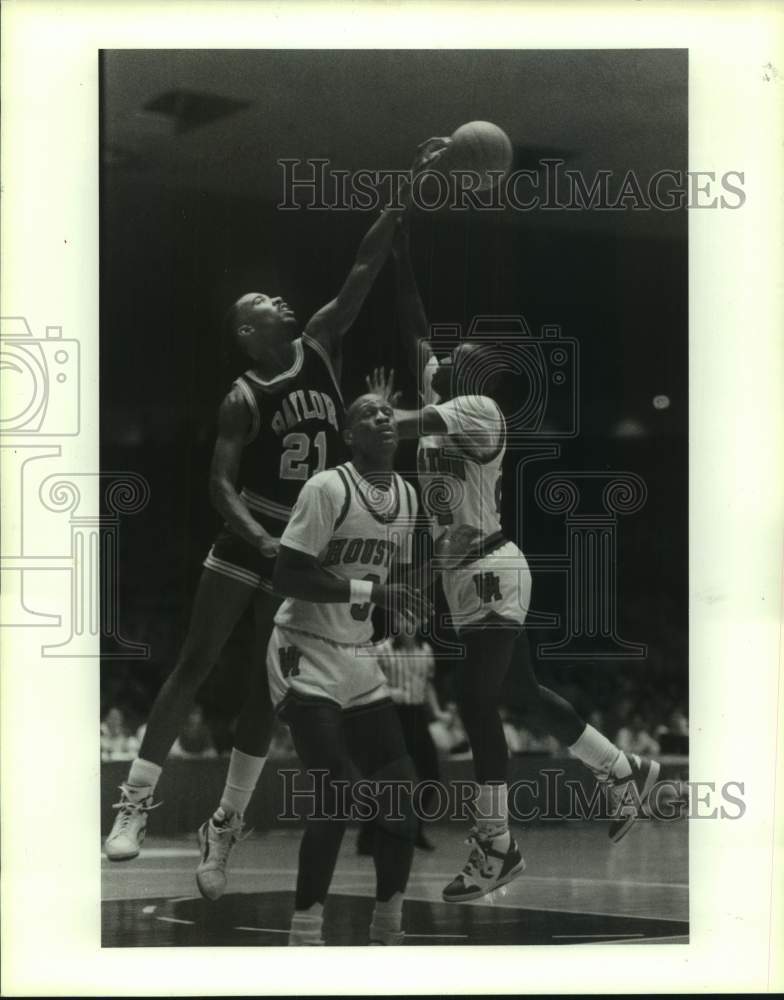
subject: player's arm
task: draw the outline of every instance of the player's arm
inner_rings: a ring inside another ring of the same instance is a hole
[[[399,219],[392,247],[392,252],[395,262],[397,312],[402,341],[410,371],[419,381],[420,392],[426,402],[431,402],[433,398],[430,382],[436,360],[429,343],[429,325],[414,273],[410,254],[409,217],[407,213]],[[413,169],[414,173],[432,167],[448,146],[451,140],[445,137],[435,137],[428,140],[419,147]]]
[[[503,438],[504,424],[501,412],[497,404],[488,396],[469,395],[452,398],[444,403],[432,404],[418,410],[410,411],[394,410],[400,438],[414,438],[433,434],[455,436],[483,451],[495,449]]]
[[[437,406],[429,405],[417,410],[395,410],[395,416],[398,432],[400,438],[416,438],[435,434],[442,435],[450,433],[447,423]]]
[[[329,572],[318,562],[332,535],[335,522],[339,514],[339,505],[332,493],[325,473],[306,482],[301,491],[281,540],[280,550],[273,575],[273,588],[282,596],[318,603],[372,603],[395,610],[401,607],[423,612],[427,603],[406,584],[381,584],[363,580],[347,580]]]
[[[316,603],[372,603],[400,613],[404,609],[421,619],[429,615],[429,603],[410,586],[399,582],[384,584],[361,580],[347,580],[330,573],[321,566],[315,556],[293,549],[282,542],[273,575],[273,588],[278,595]]]
[[[354,264],[337,297],[329,302],[316,313],[307,324],[304,332],[321,343],[331,355],[339,354],[341,338],[353,324],[367,296],[389,253],[400,219],[404,217],[410,203],[411,191],[410,180],[406,180],[400,190],[400,208],[385,208],[370,228],[361,242]],[[436,138],[428,140],[419,147],[411,169],[412,176],[434,160],[447,145],[449,140]]]
[[[392,247],[392,251],[395,262],[396,306],[401,338],[409,368],[412,374],[420,380],[420,389],[424,388],[424,374],[433,355],[429,342],[429,329],[428,322],[413,270],[410,252],[409,233],[409,221],[407,217],[399,220]]]
[[[212,456],[209,483],[209,493],[212,504],[233,530],[247,542],[257,548],[267,557],[272,557],[277,553],[278,540],[274,538],[256,521],[239,495],[236,488],[243,448],[250,426],[250,415],[240,390],[234,387],[222,402],[218,416],[218,433]]]
[[[315,313],[306,326],[304,332],[310,337],[320,342],[332,356],[339,351],[341,338],[354,323],[365,300],[389,253],[400,210],[384,209],[363,238],[353,265],[338,295]]]

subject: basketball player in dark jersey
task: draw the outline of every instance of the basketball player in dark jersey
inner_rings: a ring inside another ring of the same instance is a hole
[[[353,323],[388,254],[399,211],[387,209],[379,216],[362,241],[354,265],[338,295],[312,317],[301,334],[297,318],[284,300],[257,292],[244,295],[233,304],[228,319],[231,333],[252,365],[236,381],[220,407],[210,477],[210,500],[226,522],[207,557],[195,597],[189,629],[175,667],[160,690],[150,714],[140,752],[121,788],[117,819],[105,844],[106,857],[117,862],[138,856],[160,771],[198,690],[246,608],[253,604],[256,638],[250,691],[239,719],[225,788],[215,815],[199,829],[202,857],[196,879],[205,898],[215,899],[224,891],[226,859],[241,830],[243,813],[263,769],[270,740],[273,719],[264,666],[265,652],[279,600],[273,594],[270,582],[281,535],[302,485],[313,475],[343,460],[344,408],[340,390],[341,338]]]

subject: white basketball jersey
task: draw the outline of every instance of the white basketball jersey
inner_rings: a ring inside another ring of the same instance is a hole
[[[440,414],[446,425],[448,433],[420,438],[417,459],[422,501],[428,514],[431,530],[436,537],[446,529],[467,525],[481,530],[486,539],[502,532],[500,518],[502,465],[505,452],[505,421],[497,404],[490,397],[474,395],[459,396],[440,404],[432,402],[436,397],[430,385],[435,366],[430,364],[425,372],[424,401]]]
[[[291,518],[281,538],[281,544],[314,556],[325,570],[344,579],[357,579],[385,584],[393,562],[411,562],[413,533],[417,510],[416,491],[394,472],[386,489],[361,477],[352,462],[334,468],[320,473],[305,483],[294,506]],[[320,636],[342,644],[364,644],[372,639],[372,603],[354,604],[329,603],[322,604],[287,598],[275,616],[275,624]]]

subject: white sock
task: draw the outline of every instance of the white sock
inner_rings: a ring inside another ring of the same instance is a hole
[[[370,927],[370,940],[385,943],[390,943],[390,936],[400,935],[402,928],[402,912],[404,897],[402,892],[397,892],[387,901],[376,900]]]
[[[126,783],[126,788],[132,798],[145,798],[154,791],[162,771],[161,766],[141,758],[137,758],[132,762]]]
[[[309,909],[295,911],[293,916],[289,936],[289,945],[318,945],[323,944],[322,938],[323,916],[323,905],[315,902]]]
[[[495,837],[508,833],[508,790],[505,782],[495,784],[481,784],[474,806],[478,831],[484,837]]]
[[[257,757],[248,755],[234,748],[232,752],[224,790],[221,797],[220,806],[226,814],[234,813],[243,814],[255,789],[267,759],[266,757]]]
[[[590,725],[586,725],[585,729],[576,742],[568,748],[570,754],[578,758],[597,774],[604,777],[611,775],[618,778],[626,777],[632,772],[625,755],[602,734]]]
[[[373,914],[372,923],[390,930],[400,930],[404,897],[402,892],[394,893],[390,900],[384,901],[376,900]]]

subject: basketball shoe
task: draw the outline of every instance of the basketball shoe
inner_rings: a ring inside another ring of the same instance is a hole
[[[472,848],[466,865],[453,881],[444,888],[442,895],[443,900],[449,902],[462,902],[476,899],[513,880],[525,871],[525,863],[513,838],[509,837],[508,847],[504,850],[498,850],[498,842],[507,836],[507,832],[488,837],[482,836],[475,827],[466,841]]]
[[[624,754],[631,770],[630,774],[621,778],[610,776],[603,780],[606,791],[608,809],[610,817],[609,836],[614,843],[619,842],[628,832],[636,820],[645,814],[645,806],[656,783],[660,772],[660,766],[658,762],[633,754]]]
[[[119,811],[111,831],[105,842],[104,848],[107,858],[112,861],[126,861],[137,857],[146,834],[147,815],[150,810],[158,807],[161,803],[153,804],[151,790],[147,788],[136,789],[123,783],[120,787],[122,799],[111,808]]]
[[[196,880],[201,895],[207,900],[216,900],[224,893],[227,881],[226,868],[231,851],[237,842],[242,839],[242,817],[238,814],[223,814],[223,820],[212,817],[198,829],[198,838],[201,851],[201,860],[196,871]]]
[[[379,927],[375,924],[371,924],[369,945],[374,946],[399,946],[403,944],[405,939],[405,933],[401,930],[391,930]]]

